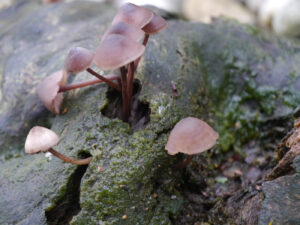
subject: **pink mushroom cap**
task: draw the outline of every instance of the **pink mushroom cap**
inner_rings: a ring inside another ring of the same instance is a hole
[[[65,72],[63,69],[52,74],[44,79],[37,87],[37,93],[40,99],[48,110],[49,110],[55,114],[59,114],[61,105],[63,100],[63,93],[59,93],[59,90],[61,86],[65,85],[67,78],[66,70]]]
[[[105,70],[112,70],[128,64],[141,56],[145,52],[145,47],[141,44],[137,42],[122,35],[115,34],[111,34],[106,37],[99,45],[95,52],[94,62],[100,69]]]
[[[160,16],[154,13],[154,15],[151,21],[142,28],[143,31],[148,34],[154,34],[159,32],[167,28],[167,23],[165,19],[164,19]]]
[[[119,23],[117,22],[122,22],[134,25],[135,26],[141,28],[143,27],[150,22],[153,16],[153,13],[149,10],[145,8],[135,5],[131,3],[127,3],[120,7],[112,22],[112,24]]]
[[[133,40],[138,41],[139,41],[144,37],[145,33],[144,31],[137,27],[126,23],[120,22],[113,24],[109,29],[103,36],[101,41],[103,41],[108,35],[113,34],[117,34],[125,36]]]
[[[47,151],[54,146],[58,144],[60,140],[58,135],[56,133],[49,129],[39,126],[34,126],[29,132],[26,139],[25,144],[25,152],[28,154],[33,154],[41,152],[45,152]]]
[[[189,155],[196,154],[203,152],[213,147],[216,143],[216,142],[219,137],[218,133],[205,122],[199,119],[191,117],[187,117],[189,118],[185,118],[178,122],[172,130],[165,148],[168,152],[168,154],[173,155],[179,153],[184,153]]]
[[[75,48],[71,48],[66,58],[65,66],[67,71],[67,72],[71,73],[76,74],[82,71],[87,69],[91,64],[93,60],[94,56],[94,53],[91,51],[87,49],[80,47],[73,47]]]

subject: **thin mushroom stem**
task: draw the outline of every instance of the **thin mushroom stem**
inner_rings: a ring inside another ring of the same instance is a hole
[[[118,79],[117,80],[119,87],[122,87],[121,79],[122,78]]]
[[[60,87],[59,92],[65,92],[71,90],[88,86],[104,82],[104,81],[99,79],[96,79],[92,80],[81,82],[65,85]],[[120,78],[120,76],[116,75],[110,75],[112,76],[107,76],[107,79],[112,80],[119,80]]]
[[[149,34],[145,34],[144,40],[143,41],[143,45],[146,46],[148,42],[150,35]]]
[[[113,88],[114,88],[118,91],[121,91],[120,87],[116,84],[110,80],[99,74],[90,68],[85,69],[88,71],[86,72],[88,72],[99,79],[104,81],[105,82],[110,86]]]
[[[85,165],[89,164],[92,159],[92,157],[90,157],[83,159],[76,159],[70,158],[62,154],[51,148],[48,151],[57,157],[66,162],[71,163],[77,165]]]
[[[120,69],[121,73],[122,90],[122,94],[123,110],[123,119],[126,123],[128,121],[129,117],[129,109],[128,104],[127,87],[127,78],[126,69],[123,65]]]
[[[188,155],[184,162],[183,162],[180,164],[174,167],[177,169],[183,169],[184,168],[192,161],[193,155]]]
[[[145,34],[144,40],[143,41],[143,45],[146,46],[148,42],[150,35],[149,34]],[[135,72],[138,66],[139,62],[141,58],[140,56],[139,58],[134,61],[134,72]]]
[[[127,99],[129,106],[129,110],[130,112],[131,104],[131,100],[133,92],[133,88],[134,72],[134,62],[131,62],[128,66],[128,94]]]

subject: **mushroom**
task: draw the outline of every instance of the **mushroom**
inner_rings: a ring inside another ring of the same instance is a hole
[[[61,105],[63,100],[63,94],[59,93],[60,87],[64,85],[65,84],[67,80],[67,76],[66,71],[62,70],[61,70],[52,74],[44,79],[37,87],[37,93],[39,97],[47,109],[48,109],[55,114],[59,114]]]
[[[62,160],[66,162],[78,165],[87,165],[92,160],[92,156],[84,159],[73,159],[66,156],[58,152],[52,148],[54,146],[58,144],[60,140],[58,135],[56,133],[49,129],[39,126],[34,126],[29,132],[26,139],[25,144],[25,152],[28,154],[35,154],[41,152],[49,152],[51,153]]]
[[[101,75],[96,72],[90,68],[88,67],[92,64],[94,56],[94,52],[91,51],[87,49],[80,47],[73,47],[69,52],[66,58],[65,66],[67,71],[67,72],[71,73],[76,74],[85,70],[88,72],[92,75],[105,82],[110,86],[114,88],[119,91],[120,91],[120,87],[116,84],[112,82],[112,81]]]
[[[120,67],[121,73],[122,89],[123,111],[124,112],[123,119],[124,121],[128,121],[130,108],[129,105],[129,101],[127,91],[127,81],[125,65],[129,64],[141,56],[145,52],[145,47],[139,43],[133,40],[122,35],[114,34],[110,34],[102,41],[98,47],[95,52],[94,61],[97,66],[103,70],[112,70]]]
[[[129,24],[131,24],[137,27],[141,28],[143,27],[150,22],[153,16],[153,13],[149,10],[145,8],[135,5],[131,3],[126,3],[119,9],[112,22],[112,24],[118,23],[119,22],[123,22]]]
[[[188,155],[187,159],[182,164],[177,167],[179,168],[183,168],[190,163],[192,159],[192,155],[200,153],[205,151],[211,148],[215,145],[217,140],[219,137],[218,133],[205,122],[199,119],[193,117],[189,117],[183,119],[177,123],[171,132],[166,145],[165,148],[168,152],[168,154],[173,155],[179,153],[184,153]]]
[[[142,28],[142,29],[146,34],[143,45],[146,45],[150,34],[155,34],[167,28],[167,23],[165,19],[164,19],[160,16],[154,13],[154,15],[151,21]]]
[[[164,19],[160,16],[154,13],[153,12],[153,17],[149,23],[145,25],[142,29],[145,33],[145,36],[143,41],[143,45],[146,46],[148,42],[150,34],[152,34],[150,35],[156,34],[161,31],[167,28],[167,23],[165,19]],[[140,58],[138,58],[135,62],[135,71],[139,62]]]
[[[63,92],[92,85],[100,83],[105,81],[99,79],[75,83],[76,84],[65,85],[67,78],[66,70],[65,72],[63,69],[52,74],[44,79],[37,87],[37,93],[40,99],[43,103],[46,108],[55,114],[59,114],[60,113],[60,109],[63,99]],[[110,81],[117,80],[119,79],[119,75],[108,75],[105,79]]]
[[[142,29],[145,33],[145,36],[143,41],[143,45],[146,46],[148,42],[151,33],[151,35],[152,35],[157,33],[167,28],[167,22],[160,16],[154,13],[153,12],[153,16],[150,22],[143,27]],[[132,69],[130,68],[129,67],[128,78],[128,91],[129,99],[131,99],[133,84],[134,74],[136,70],[141,57],[140,57],[135,60],[134,65],[132,65]]]
[[[145,32],[140,29],[140,28],[133,25],[122,22],[118,22],[118,23],[113,24],[109,29],[103,36],[101,40],[102,42],[108,35],[113,34],[117,34],[125,36],[133,40],[138,41],[139,41],[144,37],[145,33]]]
[[[71,73],[76,74],[82,71],[87,69],[91,64],[93,60],[94,54],[93,52],[87,49],[80,47],[73,47],[69,52],[66,58],[65,65],[67,72]]]
[[[110,34],[103,40],[97,48],[95,52],[94,61],[97,66],[103,70],[112,70],[123,66],[133,61],[144,53],[145,47],[139,43],[133,40],[122,35],[116,34]]]

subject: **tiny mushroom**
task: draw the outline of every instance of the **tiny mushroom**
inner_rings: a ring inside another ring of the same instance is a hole
[[[58,152],[52,148],[54,146],[58,144],[60,140],[58,135],[56,133],[49,129],[42,127],[38,126],[34,126],[29,132],[26,139],[25,144],[25,152],[28,154],[35,154],[41,152],[49,152],[66,162],[78,165],[87,165],[91,161],[92,157],[90,157],[83,159],[73,159],[66,156]]]
[[[66,60],[65,64],[67,72],[71,73],[76,74],[87,69],[91,64],[93,60],[94,56],[94,53],[91,51],[87,49],[80,47],[73,47],[69,52],[66,58]]]
[[[62,70],[61,70],[52,74],[44,79],[37,87],[37,93],[39,97],[47,109],[48,109],[55,114],[59,114],[61,105],[63,100],[63,93],[59,93],[60,87],[64,85],[66,85],[65,84],[67,80],[67,76],[66,71]]]
[[[164,19],[160,16],[154,13],[154,15],[151,21],[142,28],[143,31],[148,34],[155,34],[167,28],[167,23],[165,19]]]
[[[148,42],[150,34],[151,35],[156,34],[163,30],[167,28],[168,25],[167,24],[166,20],[162,18],[162,17],[154,13],[153,12],[153,17],[149,23],[145,25],[142,29],[145,33],[145,36],[143,41],[143,45],[146,46]],[[139,62],[140,58],[139,58],[134,62],[135,66],[134,70],[136,69]]]
[[[171,132],[166,145],[165,148],[168,152],[168,154],[173,155],[179,153],[184,153],[189,155],[185,162],[178,166],[178,168],[182,168],[189,164],[192,159],[192,155],[200,153],[205,151],[211,148],[215,145],[217,140],[219,137],[218,133],[211,128],[207,123],[199,119],[193,117],[189,117],[183,119],[177,123]]]
[[[153,12],[145,8],[135,5],[131,3],[126,3],[119,9],[112,22],[112,24],[118,23],[119,22],[123,22],[129,24],[131,24],[137,27],[141,28],[143,27],[150,22],[153,16]]]

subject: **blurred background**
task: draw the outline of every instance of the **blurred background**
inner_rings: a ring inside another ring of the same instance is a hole
[[[242,23],[247,23],[257,25],[283,36],[300,37],[300,0],[80,0],[83,1],[94,1],[111,3],[118,7],[126,2],[131,2],[138,5],[152,5],[172,13],[180,14],[184,18],[190,21],[194,21],[206,23],[210,23],[215,18],[222,16],[234,19]],[[7,7],[14,2],[19,0],[0,0],[0,10]],[[54,3],[62,0],[40,0],[41,3],[46,4]],[[67,1],[81,1],[79,0],[64,0]]]
[[[198,21],[206,23],[210,23],[212,19],[221,16],[232,18],[237,20],[242,23],[254,24],[268,29],[280,35],[293,36],[300,37],[300,0],[154,0],[115,0],[114,2],[118,7],[125,2],[130,2],[141,5],[152,5],[170,12],[178,13],[182,14],[185,19],[192,21]]]

